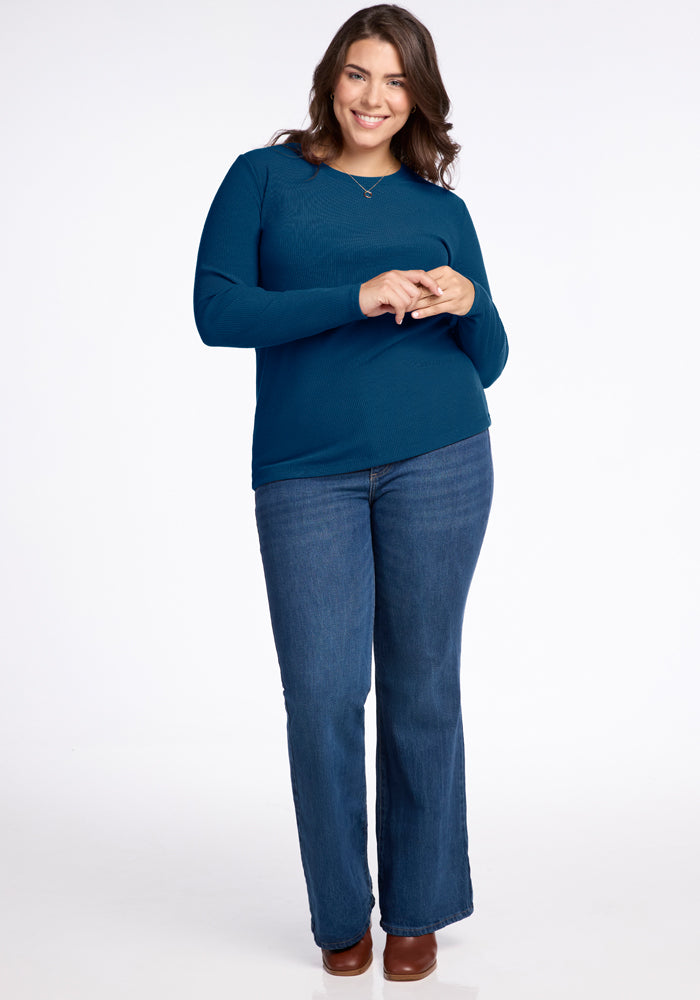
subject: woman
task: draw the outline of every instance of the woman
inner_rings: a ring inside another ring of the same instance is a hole
[[[420,980],[436,968],[436,930],[473,912],[467,844],[464,759],[459,680],[461,632],[466,599],[488,518],[493,486],[485,389],[499,376],[507,358],[506,336],[491,296],[475,231],[464,203],[448,188],[449,167],[460,148],[448,138],[448,103],[428,29],[400,6],[381,5],[358,12],[341,27],[315,71],[308,129],[277,134],[270,145],[239,156],[224,179],[208,214],[199,249],[194,298],[197,327],[205,344],[257,348],[257,401],[253,442],[253,481],[260,545],[285,698],[292,786],[314,935],[327,971],[338,976],[362,974],[373,960],[369,918],[374,901],[367,859],[364,716],[374,650],[377,711],[377,802],[378,888],[382,927],[387,933],[383,972],[388,980]]]

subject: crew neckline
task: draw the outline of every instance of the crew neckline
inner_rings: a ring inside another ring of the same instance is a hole
[[[380,175],[368,175],[352,174],[347,171],[334,167],[322,161],[321,165],[336,174],[365,181],[373,181],[386,180],[390,178],[398,176],[405,172],[407,168],[404,163],[400,163],[399,168],[391,173]]]

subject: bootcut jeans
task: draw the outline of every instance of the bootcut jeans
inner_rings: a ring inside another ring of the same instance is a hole
[[[343,949],[359,942],[368,927],[374,899],[367,858],[367,814],[363,709],[370,688],[373,647],[377,714],[376,785],[376,826],[381,927],[390,934],[413,936],[431,932],[471,914],[473,905],[467,834],[463,730],[460,701],[460,650],[465,602],[486,529],[492,498],[493,478],[489,433],[485,432],[414,458],[359,472],[270,482],[255,490],[256,517],[273,630],[283,684],[292,788],[314,940],[323,949]]]

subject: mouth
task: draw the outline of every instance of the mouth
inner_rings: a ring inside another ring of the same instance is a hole
[[[356,120],[365,128],[375,128],[382,124],[388,116],[369,115],[357,112],[353,110],[352,113]]]

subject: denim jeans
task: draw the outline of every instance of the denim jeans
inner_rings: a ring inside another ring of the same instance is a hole
[[[256,515],[273,629],[284,691],[292,788],[315,942],[325,949],[347,948],[363,938],[375,900],[367,860],[367,815],[363,708],[370,688],[373,647],[377,714],[377,773],[376,826],[381,927],[393,935],[425,934],[469,915],[473,909],[467,833],[463,731],[460,701],[460,648],[465,602],[488,520],[493,482],[489,433],[485,432],[414,458],[359,472],[271,482],[255,490]]]

